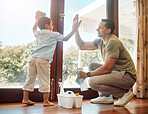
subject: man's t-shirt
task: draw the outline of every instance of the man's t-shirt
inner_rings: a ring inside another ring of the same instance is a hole
[[[117,60],[114,66],[114,70],[119,71],[125,71],[131,73],[134,77],[136,74],[136,72],[134,64],[132,59],[130,55],[127,50],[119,39],[119,37],[118,39],[115,35],[111,34],[108,41],[107,41],[106,45],[104,44],[102,39],[101,38],[99,39],[94,40],[94,44],[96,47],[101,49],[101,53],[103,60],[104,61],[105,61],[107,57],[112,58],[117,58]]]

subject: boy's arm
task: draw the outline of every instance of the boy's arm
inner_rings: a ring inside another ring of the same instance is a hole
[[[80,26],[81,21],[80,20],[79,22],[74,20],[78,20],[78,16],[77,14],[74,18],[73,23],[72,31],[66,36],[63,38],[63,41],[65,41],[69,40],[72,35],[77,31],[79,26]]]
[[[35,35],[35,31],[37,31],[37,18],[36,21],[33,27],[33,32]]]
[[[68,35],[63,38],[63,41],[68,41],[75,32],[76,32],[77,28],[75,29],[73,29]]]
[[[46,15],[47,14],[40,11],[37,11],[36,14],[35,19],[36,17],[36,21],[33,27],[33,32],[34,34],[36,30],[37,32],[37,22],[39,18]]]

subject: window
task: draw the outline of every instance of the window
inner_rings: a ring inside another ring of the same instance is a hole
[[[136,56],[137,54],[137,30],[136,13],[136,0],[120,0],[119,3],[119,37],[120,39],[123,43],[129,52],[136,66],[137,59],[136,61],[137,58]]]
[[[29,60],[31,52],[34,50],[35,46],[35,38],[33,33],[32,30],[35,20],[35,12],[38,10],[45,12],[48,17],[50,16],[50,0],[45,0],[44,2],[41,0],[1,0],[0,3],[0,16],[1,14],[0,23],[1,26],[0,31],[1,31],[0,38],[0,87],[7,87],[11,88],[16,87],[22,87],[23,84],[25,80],[27,73],[28,64],[27,61]]]
[[[71,30],[73,17],[78,13],[79,14],[79,18],[83,21],[82,22],[79,28],[80,34],[83,40],[86,41],[92,41],[97,38],[97,34],[96,30],[98,26],[99,22],[102,18],[106,18],[106,1],[102,0],[84,0],[86,1],[81,0],[77,0],[71,1],[65,0],[65,6],[64,29],[64,33],[65,35]],[[76,76],[76,72],[78,67],[83,67],[84,71],[88,71],[88,65],[92,62],[97,62],[101,60],[101,58],[97,56],[99,54],[98,50],[96,51],[80,51],[77,46],[75,42],[75,38],[73,36],[68,42],[64,42],[63,45],[63,74],[64,88],[77,88],[80,86],[75,83]]]

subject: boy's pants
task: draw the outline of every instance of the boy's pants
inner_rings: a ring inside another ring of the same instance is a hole
[[[32,91],[34,90],[35,83],[36,77],[38,74],[39,82],[39,92],[50,92],[50,66],[49,61],[44,59],[38,58],[31,58],[29,62],[28,75],[25,83],[23,87],[23,90]]]
[[[136,80],[129,75],[129,74],[124,71],[113,71],[112,73],[99,75],[98,76],[94,76],[90,78],[89,83],[90,87],[94,90],[99,91],[99,97],[104,96],[108,97],[108,96],[112,95],[117,98],[121,98],[125,93],[129,91],[130,88],[134,85],[135,81]],[[103,65],[96,63],[91,63],[89,66],[89,70],[91,71],[95,70]]]

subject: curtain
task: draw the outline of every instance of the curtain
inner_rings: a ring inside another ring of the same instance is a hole
[[[148,22],[147,24],[148,18],[148,0],[138,0],[136,1],[137,5],[137,15],[138,29],[138,33],[137,50],[137,80],[136,93],[136,97],[139,98],[148,98],[148,43],[147,45],[148,39]]]

